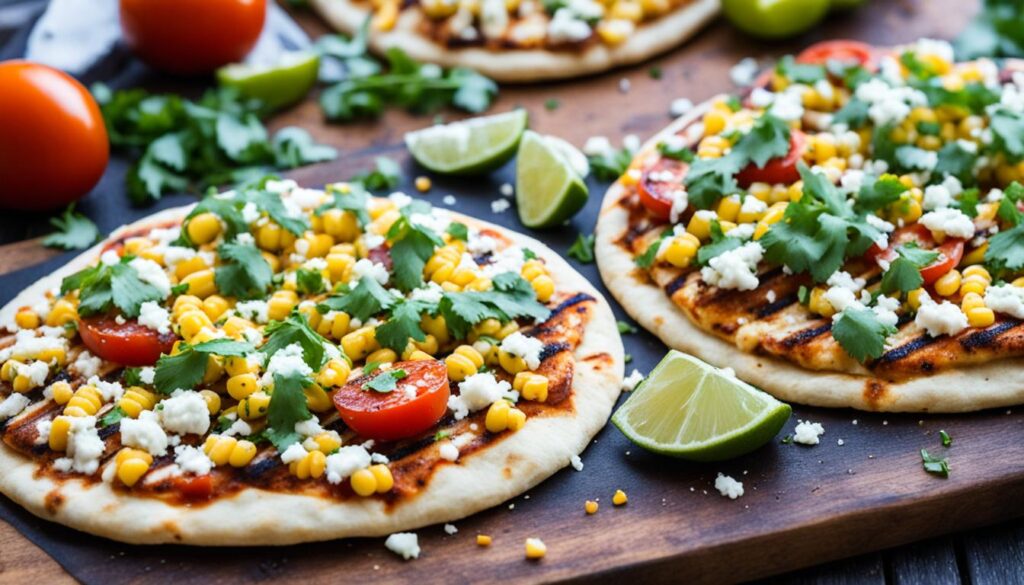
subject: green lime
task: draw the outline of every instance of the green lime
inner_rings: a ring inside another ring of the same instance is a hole
[[[783,38],[792,36],[808,30],[825,16],[830,6],[829,0],[722,0],[723,12],[734,25],[753,36],[764,38]]]
[[[586,204],[588,197],[587,186],[568,160],[561,147],[546,138],[532,131],[526,131],[519,146],[516,169],[516,196],[520,220],[526,227],[541,228],[558,225],[570,218]]]
[[[245,64],[231,64],[217,70],[217,79],[222,86],[234,88],[246,96],[258,99],[275,109],[298,102],[304,98],[316,83],[319,71],[319,56],[315,53],[304,51],[296,51],[283,54],[275,65],[261,66]]]
[[[528,115],[525,110],[517,109],[510,112],[434,126],[406,134],[405,141],[412,156],[423,166],[438,173],[461,175],[482,174],[498,168],[512,158],[528,123]]]
[[[612,417],[612,421],[631,441],[644,448],[658,453],[696,461],[718,461],[733,458],[755,450],[772,439],[787,421],[791,412],[791,407],[731,375],[692,356],[671,350]]]

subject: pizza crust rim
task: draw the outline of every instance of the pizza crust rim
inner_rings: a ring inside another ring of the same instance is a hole
[[[688,41],[708,22],[719,13],[719,0],[693,0],[688,4],[649,23],[641,24],[625,42],[615,47],[599,44],[589,47],[585,52],[551,51],[540,49],[521,49],[494,51],[474,47],[458,49],[445,48],[416,31],[422,15],[417,11],[405,10],[401,12],[393,30],[386,32],[374,31],[369,38],[369,46],[375,53],[382,54],[390,47],[399,47],[416,60],[433,63],[446,67],[468,67],[500,82],[523,83],[572,78],[601,72],[617,67],[639,63]],[[371,12],[349,0],[311,0],[311,5],[330,26],[347,34],[355,34]]]
[[[37,473],[37,462],[0,442],[0,492],[38,517],[93,534],[133,544],[169,543],[212,546],[283,545],[340,538],[381,536],[443,522],[455,521],[499,504],[530,489],[569,464],[572,457],[581,453],[595,434],[604,427],[620,392],[624,366],[624,350],[610,306],[600,293],[549,247],[525,235],[451,211],[457,220],[502,233],[519,246],[528,246],[549,264],[557,288],[590,294],[596,301],[595,311],[575,352],[576,366],[573,379],[574,415],[529,418],[521,430],[455,464],[441,465],[422,492],[387,509],[385,503],[375,498],[339,500],[245,488],[228,497],[199,506],[173,505],[152,497],[126,497],[102,481],[74,479],[59,481]],[[11,317],[20,305],[31,304],[68,274],[83,268],[96,258],[107,239],[22,291],[0,310],[0,322]],[[183,219],[192,205],[164,210],[115,230],[108,238],[170,220]],[[599,354],[609,355],[611,361],[582,359]]]
[[[891,382],[864,375],[809,370],[775,358],[749,353],[695,325],[664,291],[639,272],[632,255],[616,242],[629,228],[629,212],[618,203],[630,192],[617,180],[606,192],[595,230],[595,256],[601,276],[607,288],[630,316],[670,347],[693,355],[718,367],[732,367],[739,377],[782,400],[813,406],[887,412],[961,413],[1024,404],[1024,368],[1014,367],[1013,358],[1005,358],[983,365],[945,371],[900,382]],[[637,157],[653,152],[659,142],[700,118],[715,100],[725,96],[717,95],[700,104],[649,139],[638,152]]]

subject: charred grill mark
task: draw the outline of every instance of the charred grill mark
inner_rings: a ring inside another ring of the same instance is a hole
[[[798,296],[795,294],[790,294],[776,300],[776,301],[757,307],[754,313],[758,319],[763,319],[776,313],[790,306],[798,301]]]
[[[704,289],[704,294],[700,295],[696,301],[696,305],[701,306],[705,306],[720,303],[724,303],[734,298],[743,298],[749,296],[752,291],[742,291],[731,289],[724,289],[716,287],[708,287]],[[789,278],[792,276],[784,274],[781,267],[777,267],[759,275],[761,286],[766,288],[774,284],[769,282],[779,278]]]
[[[676,292],[685,286],[689,273],[683,273],[670,281],[664,288],[668,296],[673,296],[675,292]]]
[[[960,339],[959,342],[964,349],[969,351],[979,349],[991,347],[996,345],[997,339],[1000,335],[1022,324],[1021,320],[1010,320],[999,323],[984,330],[973,333]]]
[[[240,473],[246,480],[260,480],[273,471],[279,464],[276,457],[265,457],[265,458],[255,461],[240,469]]]
[[[555,343],[546,344],[540,354],[540,360],[543,361],[561,352],[570,350],[571,346],[567,343],[563,342],[557,342]]]
[[[832,326],[830,321],[823,325],[816,327],[804,329],[793,334],[787,337],[780,342],[781,346],[787,349],[791,349],[808,344],[818,337],[830,331]]]
[[[874,362],[873,367],[891,365],[901,360],[905,359],[915,352],[936,342],[938,338],[933,338],[925,334],[915,338],[900,346],[888,351],[881,356]]]
[[[409,442],[401,445],[386,454],[388,458],[394,461],[400,460],[415,454],[431,445],[435,442],[433,435],[429,435],[418,440]]]
[[[578,293],[563,301],[553,309],[545,323],[549,322],[561,313],[571,307],[587,301],[592,301],[595,299],[587,293]]]
[[[115,423],[98,429],[97,433],[100,438],[105,441],[119,431],[120,423]]]

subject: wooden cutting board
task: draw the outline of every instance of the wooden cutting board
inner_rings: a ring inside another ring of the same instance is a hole
[[[744,458],[721,464],[699,465],[652,456],[633,446],[613,426],[605,429],[583,455],[584,471],[564,470],[535,489],[487,512],[454,523],[459,532],[448,536],[439,525],[418,530],[423,553],[417,561],[403,562],[385,549],[381,539],[363,539],[278,548],[197,549],[181,547],[136,547],[99,539],[41,521],[0,498],[0,516],[51,555],[72,575],[83,582],[122,583],[146,581],[156,575],[187,583],[272,579],[311,582],[439,582],[454,583],[637,579],[641,582],[718,582],[751,579],[1003,520],[1024,512],[1024,408],[960,416],[884,415],[797,407],[783,434],[790,433],[799,418],[823,423],[826,431],[819,446],[807,447],[775,442]],[[589,135],[606,135],[617,141],[630,132],[645,138],[670,121],[667,106],[677,96],[700,100],[730,88],[728,69],[743,56],[791,51],[821,38],[854,38],[889,45],[923,36],[949,38],[962,27],[977,5],[953,0],[921,0],[917,2],[877,2],[869,9],[832,18],[824,27],[785,47],[758,45],[719,23],[680,50],[646,65],[580,81],[503,90],[496,112],[518,104],[530,109],[532,128],[582,144]],[[300,124],[343,152],[339,161],[296,171],[290,175],[305,185],[318,185],[350,176],[381,154],[404,160],[403,132],[429,124],[430,120],[392,111],[379,122],[335,127],[323,124],[318,106],[310,101],[277,118],[273,126]],[[489,178],[468,180],[438,179],[426,198],[438,205],[445,194],[455,194],[458,209],[521,230],[512,212],[492,215],[490,205],[500,184],[512,178],[510,167]],[[0,530],[3,554],[0,576],[49,583],[61,575],[51,562],[31,562],[34,552],[21,538]],[[567,229],[533,234],[563,253],[579,233],[592,231],[603,187],[591,181],[592,201]],[[634,366],[647,373],[664,353],[665,347],[644,332],[624,338]],[[27,266],[49,256],[33,242],[0,248],[0,273]],[[90,203],[95,210],[123,209],[118,162]],[[0,280],[0,298],[5,299],[64,260],[56,257],[30,271],[11,274]],[[950,458],[951,478],[941,479],[921,471],[920,448]],[[744,482],[746,495],[735,501],[721,497],[712,486],[719,471]],[[523,542],[526,537],[542,537],[550,552],[540,563],[523,560]],[[123,215],[101,219],[105,230],[145,212],[125,209]],[[614,508],[609,500],[617,488],[628,492],[629,504]],[[599,499],[602,508],[594,517],[583,514],[584,500]],[[475,545],[475,534],[491,534],[495,544],[486,550]],[[953,436],[953,446],[943,449],[938,436],[940,428]],[[301,22],[314,34],[324,30],[308,15]],[[600,278],[592,265],[579,267],[596,284]],[[420,173],[405,160],[408,182]],[[549,111],[543,103],[555,98],[561,106]],[[190,199],[179,195],[164,204],[182,204]],[[661,69],[660,81],[649,75],[651,66]]]

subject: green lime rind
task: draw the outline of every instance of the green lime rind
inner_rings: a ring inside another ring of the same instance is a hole
[[[527,110],[517,109],[504,113],[434,126],[406,134],[405,142],[413,158],[423,167],[440,174],[467,176],[485,174],[502,166],[514,156],[528,124]]]
[[[516,172],[516,194],[519,217],[523,225],[532,228],[545,228],[557,226],[569,219],[585,206],[589,197],[588,189],[584,181],[559,149],[544,137],[528,130],[524,135],[519,147]]]
[[[727,460],[752,452],[772,440],[790,418],[792,407],[694,357],[672,350],[666,356],[612,417],[612,421],[632,442],[652,452],[688,460],[706,462]]]
[[[237,89],[242,95],[260,100],[272,108],[276,109],[299,102],[305,97],[317,82],[319,70],[319,56],[315,53],[304,51],[295,51],[283,55],[277,63],[271,66],[256,66],[245,64],[231,64],[218,69],[216,75],[220,86]]]

